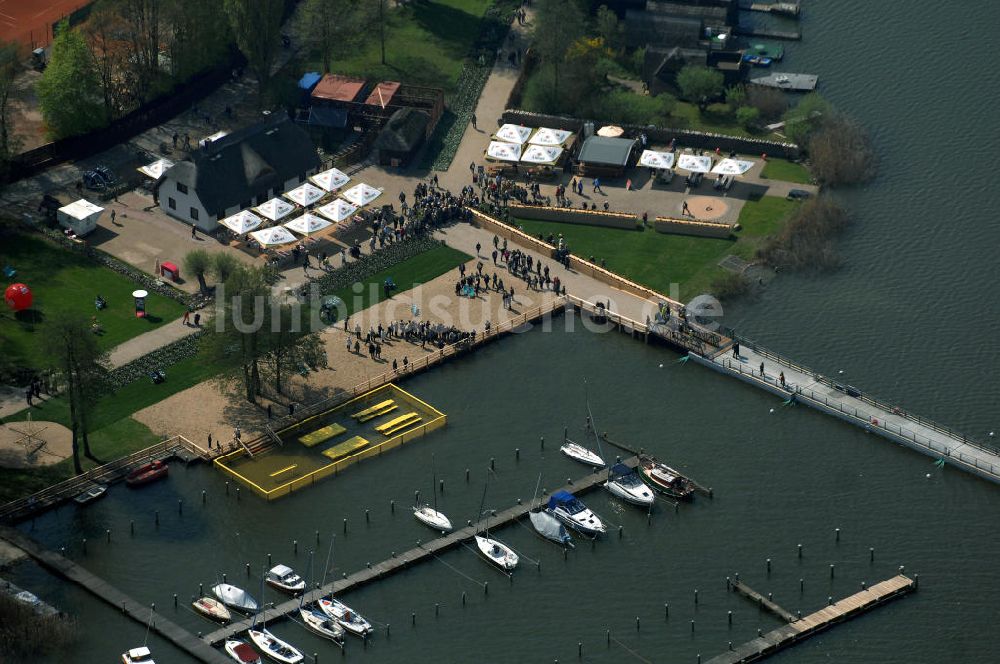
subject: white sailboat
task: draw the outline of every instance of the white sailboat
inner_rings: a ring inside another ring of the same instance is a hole
[[[564,546],[574,548],[571,537],[560,521],[545,511],[540,510],[529,512],[529,518],[536,531],[543,537]]]
[[[233,616],[227,607],[220,601],[210,597],[201,597],[192,602],[193,609],[200,614],[212,620],[223,622],[229,622]]]
[[[265,628],[258,630],[251,628],[248,632],[249,637],[258,648],[269,658],[281,664],[297,664],[303,661],[304,657],[301,652],[290,644],[280,639],[271,633]]]
[[[560,447],[560,451],[572,459],[590,466],[599,467],[603,467],[607,464],[598,454],[566,438],[564,444]]]
[[[240,588],[227,583],[220,583],[213,587],[212,591],[219,600],[228,607],[246,613],[253,613],[257,611],[259,607],[258,601],[246,591]]]
[[[226,652],[233,660],[242,664],[262,664],[262,659],[254,649],[249,645],[242,641],[233,639],[227,639],[224,646]]]
[[[608,479],[603,486],[611,493],[626,502],[642,507],[648,508],[652,506],[655,500],[653,492],[642,480],[637,471],[619,462],[610,469]]]
[[[558,491],[549,498],[547,512],[567,525],[589,536],[596,536],[606,532],[606,527],[600,518],[581,501],[572,494],[566,491]]]
[[[299,607],[300,615],[306,628],[320,636],[331,640],[339,644],[343,642],[345,633],[344,629],[338,622],[324,614],[305,607]]]
[[[367,637],[374,630],[369,621],[342,602],[331,597],[319,600],[318,605],[325,614],[340,624],[347,632],[363,638]]]
[[[440,532],[449,532],[454,528],[449,518],[437,509],[436,494],[437,482],[435,469],[432,480],[433,507],[426,504],[413,507],[414,517],[426,525]],[[433,465],[433,455],[432,457],[432,467]]]
[[[510,547],[498,540],[476,535],[475,540],[476,544],[480,552],[484,557],[488,561],[500,568],[504,572],[508,573],[512,572],[519,562],[519,557]]]

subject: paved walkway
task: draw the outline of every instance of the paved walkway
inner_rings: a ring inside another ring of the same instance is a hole
[[[156,329],[142,334],[126,341],[112,349],[109,354],[109,361],[111,368],[117,368],[152,351],[178,340],[196,333],[200,329],[191,324],[184,324],[179,321],[171,321]],[[206,323],[203,319],[202,326]]]

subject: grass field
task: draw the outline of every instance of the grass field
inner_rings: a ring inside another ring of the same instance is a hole
[[[584,259],[593,256],[599,262],[604,259],[608,269],[666,295],[688,300],[696,295],[708,291],[713,280],[723,273],[716,263],[730,253],[749,260],[764,238],[774,233],[787,219],[797,203],[776,197],[764,197],[758,201],[749,201],[744,204],[739,220],[742,228],[736,239],[716,239],[664,234],[652,230],[638,231],[530,220],[515,220],[525,231],[533,235],[562,233],[571,251]]]
[[[769,158],[764,166],[761,177],[769,179],[781,180],[801,184],[811,184],[813,180],[807,168],[800,164],[781,159]]]
[[[109,349],[127,340],[178,318],[183,314],[184,306],[174,300],[154,294],[147,298],[146,307],[149,314],[146,318],[136,318],[131,293],[138,288],[134,282],[84,257],[71,252],[41,238],[20,234],[4,237],[0,243],[0,266],[11,265],[17,272],[14,281],[29,285],[34,295],[34,304],[31,310],[14,315],[5,305],[0,312],[0,347],[12,364],[41,368],[45,365],[47,353],[42,340],[46,320],[64,314],[90,319],[94,315],[106,332],[99,337],[100,347]],[[108,307],[98,313],[94,306],[94,299],[99,293],[108,301]]]

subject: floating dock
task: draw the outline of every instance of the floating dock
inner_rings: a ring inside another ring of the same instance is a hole
[[[764,27],[760,27],[745,25],[741,25],[736,28],[735,32],[738,36],[797,41],[801,40],[802,36],[800,31],[794,31],[778,30]]]
[[[742,664],[759,661],[782,649],[798,643],[838,623],[866,612],[886,602],[915,590],[917,586],[915,580],[900,574],[832,604],[802,618],[776,629],[709,660],[707,664]],[[748,590],[760,600],[765,601],[756,591]],[[742,585],[737,582],[733,587],[745,595],[737,586]],[[786,610],[778,608],[782,613],[792,617]]]
[[[772,72],[769,75],[750,79],[751,84],[759,85],[794,92],[809,92],[815,90],[818,82],[818,76],[809,74]]]

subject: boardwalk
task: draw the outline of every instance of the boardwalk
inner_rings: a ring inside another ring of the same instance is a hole
[[[486,530],[486,522],[482,521],[473,525],[458,529],[447,535],[435,539],[341,579],[328,583],[324,586],[307,592],[303,600],[307,605],[331,594],[339,595],[365,584],[382,579],[396,572],[429,559],[461,544]],[[245,631],[252,625],[253,618],[249,617],[207,634],[203,638],[207,644],[216,645]],[[498,529],[523,517],[533,508],[531,503],[518,505],[498,513],[488,521],[492,529]],[[606,480],[606,473],[596,471],[581,479],[573,482],[561,488],[580,495],[601,485]],[[266,614],[270,621],[291,614],[298,610],[301,603],[298,597],[277,605]],[[633,468],[637,465],[638,460],[634,457],[621,461]]]
[[[915,581],[903,575],[896,576],[834,603],[822,609],[769,632],[708,661],[708,664],[741,664],[760,660],[783,648],[793,645],[844,620],[849,619],[876,607],[887,601],[916,589]]]
[[[730,588],[749,599],[760,607],[770,612],[786,622],[790,623],[796,621],[797,617],[776,603],[768,597],[766,597],[738,580],[730,583]]]

